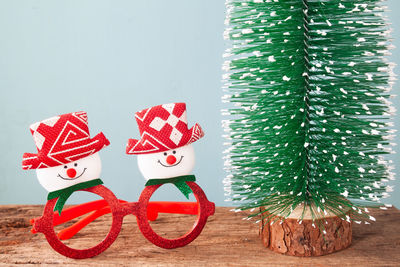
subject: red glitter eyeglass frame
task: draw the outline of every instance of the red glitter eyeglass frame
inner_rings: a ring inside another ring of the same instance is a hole
[[[31,232],[34,233],[40,232],[44,234],[51,247],[59,253],[70,258],[80,259],[93,257],[103,252],[116,240],[122,227],[123,220],[124,216],[131,214],[136,215],[138,226],[144,237],[154,244],[163,248],[170,249],[184,246],[188,244],[198,237],[205,225],[209,216],[213,215],[215,211],[215,204],[209,201],[200,186],[194,182],[186,181],[187,185],[191,188],[197,202],[149,202],[152,195],[161,185],[151,185],[144,188],[139,198],[139,202],[129,202],[117,199],[113,192],[103,185],[99,185],[85,189],[79,190],[90,192],[100,196],[104,199],[86,203],[71,207],[63,210],[61,216],[56,212],[53,211],[58,198],[49,200],[46,204],[42,216],[31,220],[33,227]],[[75,249],[67,246],[61,240],[69,239],[73,236],[89,223],[99,217],[111,212],[112,216],[112,224],[109,232],[103,241],[96,246],[86,249]],[[198,215],[197,220],[190,231],[184,235],[176,239],[167,239],[158,235],[151,227],[149,221],[157,219],[158,213],[168,213],[189,214]],[[54,227],[90,212],[94,212],[74,224],[62,230],[56,234]]]

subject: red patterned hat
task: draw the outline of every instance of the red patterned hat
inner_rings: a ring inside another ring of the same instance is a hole
[[[102,133],[97,134],[94,138],[90,138],[88,126],[87,116],[86,112],[75,112],[54,117],[35,123],[30,126],[30,130],[33,136],[38,152],[37,154],[27,153],[23,154],[22,169],[33,169],[53,167],[69,163],[88,156],[99,151],[104,147],[109,145],[110,143]]]
[[[161,152],[181,147],[194,142],[204,136],[204,133],[199,124],[196,123],[191,129],[188,130],[186,114],[186,103],[173,103],[156,106],[143,110],[134,114],[139,128],[141,140],[129,139],[126,149],[126,154],[145,154]]]

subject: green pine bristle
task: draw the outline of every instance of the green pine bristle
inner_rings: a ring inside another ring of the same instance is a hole
[[[393,66],[385,60],[390,48],[389,29],[385,20],[383,1],[295,0],[276,0],[252,1],[230,0],[226,2],[227,12],[225,37],[229,40],[230,47],[224,55],[225,84],[223,101],[229,103],[223,113],[228,117],[223,123],[226,134],[225,168],[228,175],[224,181],[228,199],[240,204],[239,209],[250,209],[265,206],[270,213],[286,215],[301,202],[345,218],[345,213],[349,208],[361,218],[365,212],[364,206],[388,196],[389,187],[385,187],[385,182],[394,178],[390,165],[384,156],[390,152],[393,133],[389,124],[393,111],[389,101],[391,85],[394,81]]]

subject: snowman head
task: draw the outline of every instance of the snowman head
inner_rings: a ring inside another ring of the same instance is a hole
[[[41,185],[50,192],[68,187],[83,182],[99,178],[101,170],[101,161],[98,152],[110,144],[109,140],[101,132],[92,138],[89,133],[87,112],[81,111],[56,116],[30,125],[30,131],[32,135],[38,151],[37,153],[23,153],[22,168],[26,170],[31,169],[36,169],[38,178]]]
[[[202,128],[197,123],[189,129],[186,114],[186,103],[170,103],[151,107],[135,113],[135,118],[139,128],[140,135],[140,139],[129,139],[126,148],[126,153],[130,155],[138,155],[138,166],[145,179],[160,179],[186,175],[190,174],[194,166],[195,160],[194,150],[192,144],[204,136]]]
[[[36,172],[39,182],[46,190],[50,192],[66,188],[76,184],[96,179],[100,177],[101,169],[101,161],[100,157],[98,153],[95,153],[87,157],[65,164],[53,167],[37,169]]]
[[[195,162],[195,154],[192,143],[181,147],[169,150],[163,152],[147,154],[142,154],[138,155],[138,165],[139,169],[146,180],[152,179],[156,179],[169,178],[179,176],[188,175],[192,172]]]

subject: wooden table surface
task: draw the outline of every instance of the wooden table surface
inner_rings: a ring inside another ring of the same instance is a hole
[[[303,258],[279,255],[263,247],[258,236],[258,225],[253,222],[242,219],[245,214],[230,212],[230,208],[218,207],[215,215],[211,217],[201,235],[193,242],[185,247],[171,250],[163,249],[153,245],[143,237],[138,229],[134,216],[126,216],[120,235],[111,247],[103,253],[91,259],[77,260],[67,258],[53,251],[42,234],[30,234],[30,228],[29,219],[41,215],[43,206],[35,205],[0,205],[0,265],[5,266],[16,264],[40,264],[47,265],[62,264],[62,266],[74,265],[97,266],[111,266],[115,265],[124,266],[162,265],[173,266],[214,266],[218,265],[227,266],[400,266],[400,211],[393,207],[386,211],[374,210],[370,213],[376,217],[376,222],[370,225],[354,225],[353,232],[353,243],[348,249],[329,255],[311,258]],[[90,229],[105,231],[109,227],[103,218],[95,221]],[[97,235],[92,233],[83,235],[89,241]],[[159,222],[165,224],[165,220],[161,218]]]

